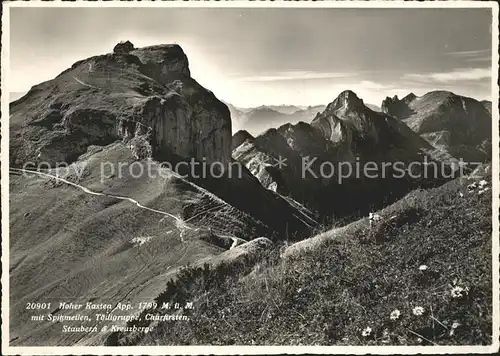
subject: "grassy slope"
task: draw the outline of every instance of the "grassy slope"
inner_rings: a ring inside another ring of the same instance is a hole
[[[52,302],[54,310],[60,301],[107,303],[149,301],[162,291],[163,286],[182,265],[220,254],[225,249],[208,242],[208,227],[217,232],[224,232],[224,226],[231,225],[234,231],[240,231],[253,222],[246,215],[205,191],[179,178],[130,178],[125,168],[123,179],[116,176],[100,181],[100,162],[128,162],[132,160],[130,150],[121,144],[113,144],[79,162],[87,163],[83,177],[78,181],[76,176],[67,178],[95,191],[135,198],[146,206],[171,213],[184,219],[200,214],[201,218],[191,219],[187,223],[193,230],[186,231],[182,240],[174,220],[157,213],[139,208],[130,202],[103,196],[90,195],[74,187],[38,176],[28,177],[10,175],[10,269],[11,273],[10,294],[11,305],[10,314],[11,336],[15,344],[30,345],[72,344],[85,335],[77,333],[61,333],[61,324],[29,321],[32,311],[26,309],[26,302]],[[150,239],[144,245],[136,246],[130,241],[140,237]],[[153,174],[158,175],[158,167],[153,165]]]
[[[333,344],[342,345],[391,344],[395,345],[456,344],[491,344],[492,291],[491,280],[491,190],[485,194],[467,193],[466,186],[471,180],[454,180],[436,189],[415,191],[379,213],[385,217],[397,216],[396,223],[370,232],[366,217],[341,229],[334,229],[310,240],[307,250],[289,248],[285,258],[278,258],[276,251],[254,267],[234,268],[229,276],[216,270],[210,274],[193,271],[180,278],[176,286],[170,285],[167,289],[172,300],[183,299],[194,301],[195,305],[189,321],[164,322],[143,338],[141,344]],[[469,290],[460,298],[452,298],[451,291],[454,284]],[[422,316],[413,315],[412,310],[416,305],[426,309]],[[390,320],[390,314],[396,308],[402,313],[398,320]],[[362,330],[368,327],[373,328],[370,336],[362,336]],[[451,327],[454,322],[461,324],[453,332]],[[425,264],[429,268],[420,272],[419,266]]]

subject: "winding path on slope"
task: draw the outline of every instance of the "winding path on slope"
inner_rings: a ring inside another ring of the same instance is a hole
[[[122,200],[128,201],[136,205],[137,207],[172,218],[174,222],[180,233],[180,237],[182,242],[184,242],[183,236],[186,230],[195,230],[190,227],[180,218],[169,213],[164,211],[151,208],[143,205],[133,198],[106,193],[102,193],[94,191],[88,188],[60,177],[50,174],[38,171],[29,170],[25,169],[13,168],[9,168],[9,172],[14,174],[23,172],[26,173],[34,174],[51,179],[55,179],[64,183],[80,189],[86,193],[97,196],[104,196]]]

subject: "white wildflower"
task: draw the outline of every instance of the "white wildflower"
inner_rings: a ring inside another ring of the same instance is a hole
[[[414,315],[419,316],[423,315],[425,310],[424,309],[424,308],[420,306],[415,306],[417,307],[414,307],[412,311]]]
[[[392,311],[390,315],[390,319],[392,320],[396,320],[400,317],[401,313],[398,309],[396,309]]]
[[[372,329],[371,327],[366,327],[362,332],[362,336],[365,337],[367,337],[371,335]]]
[[[463,293],[467,293],[467,288],[463,289],[465,288],[458,286],[456,286],[452,288],[451,292],[451,296],[454,298],[459,298],[463,297]]]
[[[491,188],[487,187],[483,189],[479,191],[478,190],[478,195],[481,195],[486,192],[490,190],[489,189]]]
[[[428,266],[426,265],[420,265],[419,268],[420,271],[424,271],[428,269]]]
[[[487,184],[488,186],[488,182],[485,180],[481,180],[479,183],[479,188],[482,188],[486,186]]]
[[[451,327],[451,329],[449,333],[450,336],[453,336],[455,331],[455,329],[456,329],[462,324],[457,323],[459,322],[454,322]]]
[[[375,223],[376,223],[384,219],[379,215],[375,213],[369,213],[369,223],[371,228]]]
[[[473,183],[468,185],[467,188],[468,192],[470,193],[476,189],[477,187],[477,183],[475,182]]]

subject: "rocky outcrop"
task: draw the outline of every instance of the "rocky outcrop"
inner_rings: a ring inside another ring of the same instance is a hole
[[[414,93],[410,93],[402,99],[399,99],[397,95],[393,96],[392,98],[388,97],[383,101],[381,107],[381,111],[385,113],[393,116],[398,117],[406,116],[411,114],[411,110],[408,105],[415,99],[416,99],[416,95]]]
[[[139,58],[140,62],[144,65],[144,70],[149,76],[162,83],[166,84],[172,81],[172,73],[178,73],[188,77],[190,77],[190,73],[188,59],[182,49],[179,45],[157,45],[137,49],[131,52],[131,54]]]
[[[454,157],[466,160],[487,160],[491,153],[482,151],[480,147],[485,140],[491,139],[491,113],[488,109],[488,105],[471,98],[462,96],[446,91],[432,91],[420,97],[410,94],[401,100],[387,98],[382,104],[384,112],[401,120],[405,123],[414,131],[439,148],[448,152]]]
[[[481,101],[481,102],[486,109],[488,111],[491,116],[492,114],[492,102],[487,100],[485,100]]]
[[[263,186],[300,203],[314,211],[323,219],[333,216],[339,217],[368,212],[371,206],[381,206],[391,200],[401,196],[417,186],[440,184],[440,179],[427,179],[413,172],[419,179],[414,179],[408,176],[397,178],[393,163],[407,167],[410,163],[434,160],[430,154],[433,148],[430,144],[399,120],[386,114],[371,110],[353,91],[344,91],[313,119],[311,124],[303,123],[282,125],[277,129],[270,129],[258,136],[251,142],[246,142],[233,150],[233,158],[244,163],[259,180]],[[365,176],[362,168],[356,173],[356,167],[361,167],[367,162],[377,167],[376,177]],[[280,165],[280,160],[286,164]],[[429,177],[435,176],[430,172]]]
[[[324,136],[333,142],[343,146],[350,151],[353,156],[372,157],[374,153],[385,155],[389,152],[395,153],[395,148],[401,149],[404,155],[414,156],[420,148],[430,148],[429,144],[411,131],[407,126],[400,121],[386,114],[374,111],[364,105],[363,101],[353,92],[349,90],[343,92],[319,114],[315,117],[311,124],[323,132]]]
[[[118,44],[114,53],[89,58],[78,62],[52,80],[36,85],[21,99],[10,105],[11,164],[18,165],[28,161],[36,162],[43,161],[51,164],[62,161],[71,163],[92,144],[105,145],[117,140],[128,140],[139,135],[144,137],[152,146],[152,155],[159,160],[168,160],[172,155],[180,159],[195,159],[228,164],[231,154],[231,121],[227,107],[215,97],[213,93],[199,85],[190,75],[188,59],[179,45],[163,45],[134,49],[132,44]]]

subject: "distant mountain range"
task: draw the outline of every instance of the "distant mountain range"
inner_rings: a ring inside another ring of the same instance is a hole
[[[254,135],[257,135],[271,128],[277,128],[287,123],[295,124],[299,122],[310,122],[315,117],[317,113],[321,112],[325,109],[325,105],[304,106],[296,105],[263,105],[253,108],[240,108],[226,102],[231,114],[233,129],[233,134],[240,130],[244,130]],[[381,111],[380,107],[373,104],[367,104],[368,107],[375,111]]]

